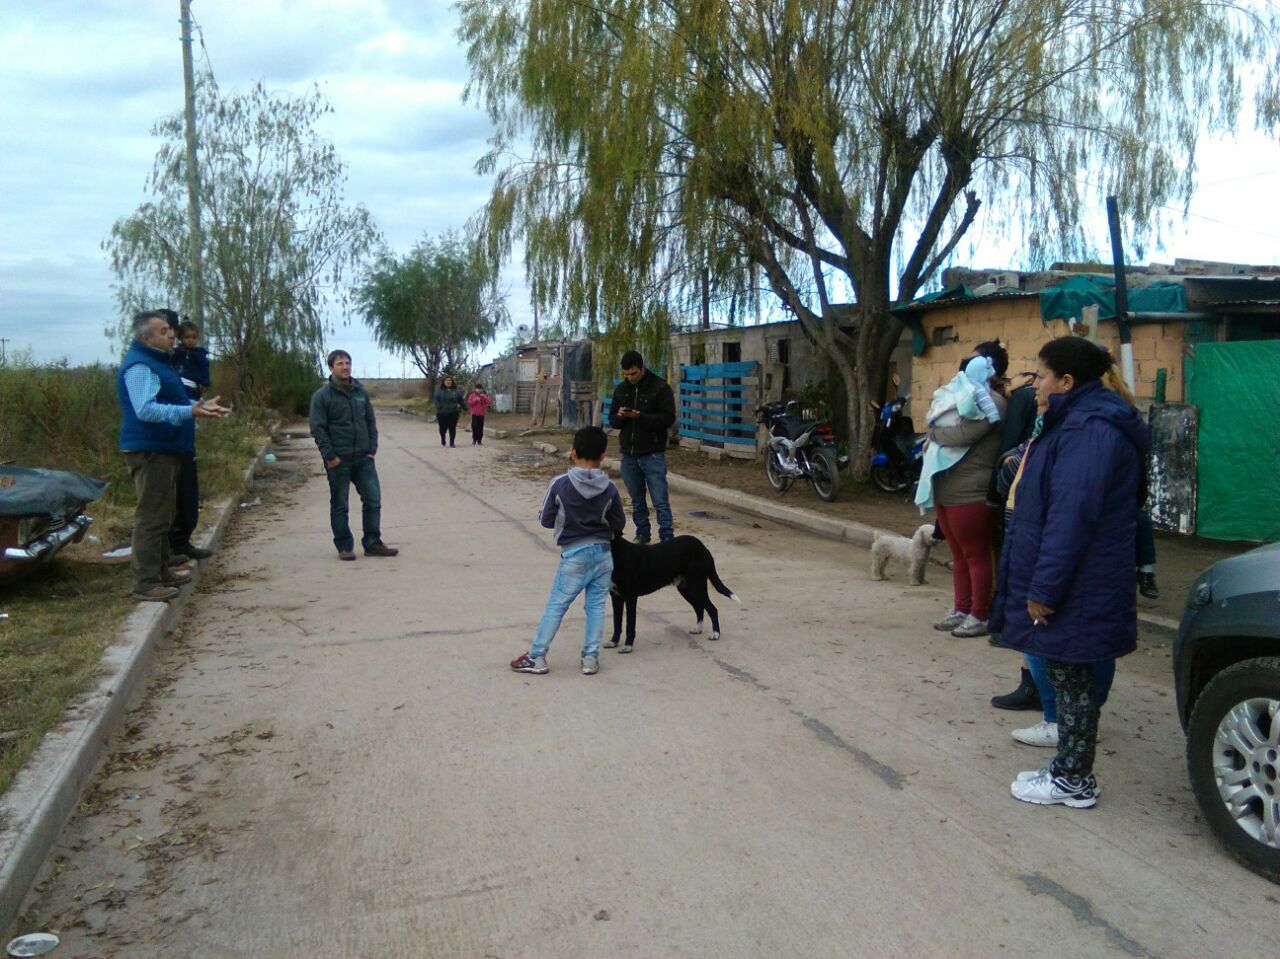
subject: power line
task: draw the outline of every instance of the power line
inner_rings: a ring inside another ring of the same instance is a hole
[[[1242,232],[1249,233],[1271,239],[1280,241],[1280,235],[1257,230],[1189,211],[1184,211],[1176,207],[1165,204],[1158,204],[1156,208],[1188,217],[1199,219]],[[1098,184],[1076,176],[1076,182],[1088,187],[1105,191],[1107,189]]]
[[[1280,169],[1274,169],[1272,170],[1262,171],[1198,184],[1200,189],[1231,183],[1240,182],[1252,179],[1280,174]]]

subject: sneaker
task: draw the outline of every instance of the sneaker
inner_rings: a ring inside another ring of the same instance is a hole
[[[978,619],[972,615],[968,615],[958,626],[951,631],[951,636],[959,638],[966,638],[979,637],[988,635],[987,621]]]
[[[649,544],[651,540],[650,535],[646,534],[637,534],[632,541],[636,544],[643,545]]]
[[[1073,808],[1090,808],[1096,805],[1097,797],[1089,777],[1082,780],[1073,780],[1063,776],[1054,776],[1051,771],[1039,771],[1029,779],[1016,778],[1011,785],[1011,795],[1021,801],[1041,805],[1061,804]]]
[[[583,675],[593,675],[599,672],[599,665],[598,656],[583,656],[581,659],[581,667]]]
[[[933,625],[936,630],[950,632],[958,627],[968,618],[967,614],[954,609],[944,618]]]
[[[188,584],[192,581],[192,577],[191,573],[185,570],[167,570],[161,573],[160,580],[161,584],[168,586],[179,587]]]
[[[524,653],[510,662],[510,666],[514,671],[533,674],[545,674],[549,671],[544,657],[533,658],[528,653]]]
[[[1015,778],[1015,782],[1026,782],[1047,774],[1051,774],[1051,764],[1049,764],[1037,770],[1019,772]],[[1097,782],[1095,775],[1091,773],[1084,781],[1092,790],[1095,797],[1100,799],[1102,794],[1101,789]]]
[[[354,550],[339,550],[338,555],[339,559],[343,561],[355,561],[357,557]]]
[[[142,589],[134,589],[132,595],[134,599],[143,601],[166,602],[178,597],[180,593],[178,589],[173,587],[158,584]]]
[[[1150,572],[1139,572],[1137,577],[1138,581],[1138,590],[1141,595],[1150,599],[1157,599],[1161,596],[1154,577],[1154,573]]]
[[[172,546],[172,548],[176,554],[185,555],[193,559],[198,560],[208,559],[213,555],[212,551],[195,545],[189,542]]]
[[[1058,728],[1057,724],[1042,721],[1029,727],[1013,730],[1011,734],[1013,739],[1024,744],[1037,747],[1056,748],[1059,742]]]
[[[367,556],[392,557],[398,555],[399,550],[388,546],[380,540],[373,544],[364,548],[364,554]]]
[[[620,654],[628,654],[633,652],[633,644],[627,643],[617,648],[617,652]]]
[[[187,565],[192,562],[191,557],[183,553],[175,553],[171,552],[167,560],[168,565],[171,569]]]

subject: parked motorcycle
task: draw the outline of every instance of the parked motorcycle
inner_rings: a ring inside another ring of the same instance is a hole
[[[903,413],[909,393],[883,405],[872,402],[871,406],[879,413],[872,437],[873,453],[870,470],[870,478],[877,487],[887,492],[898,492],[914,485],[920,478],[926,434],[915,432],[912,419]]]
[[[792,409],[798,406],[795,400],[786,403],[775,401],[756,409],[757,421],[765,424],[770,435],[765,453],[765,471],[769,484],[780,493],[784,493],[796,479],[808,479],[819,498],[828,502],[836,500],[840,486],[840,470],[848,464],[847,457],[839,456],[831,423],[824,419],[805,419]]]

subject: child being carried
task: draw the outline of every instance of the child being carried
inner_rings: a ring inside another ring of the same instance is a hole
[[[989,384],[994,372],[992,361],[987,356],[980,355],[970,358],[964,368],[949,382],[936,390],[928,414],[928,426],[933,427],[950,427],[958,425],[964,420],[986,419],[990,423],[999,423],[1001,416],[998,408],[991,396]],[[916,490],[915,501],[922,514],[933,505],[933,477],[953,467],[969,450],[970,446],[946,446],[931,442],[926,445],[919,482]]]

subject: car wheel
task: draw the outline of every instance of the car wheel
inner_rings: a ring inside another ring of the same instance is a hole
[[[1207,684],[1195,704],[1188,727],[1187,757],[1191,784],[1206,821],[1231,854],[1249,868],[1275,882],[1280,882],[1280,657],[1245,660],[1222,671]]]

